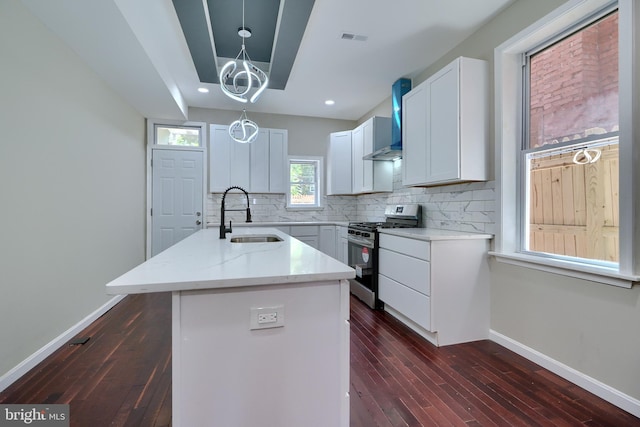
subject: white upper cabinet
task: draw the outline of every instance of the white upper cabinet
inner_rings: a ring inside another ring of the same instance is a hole
[[[428,89],[425,81],[403,96],[402,102],[403,106],[402,129],[403,147],[402,172],[404,185],[413,185],[426,182],[427,178],[426,164],[427,152],[426,142],[427,138],[427,133],[426,116],[428,96]]]
[[[358,194],[364,192],[364,165],[365,161],[362,159],[365,154],[364,149],[364,124],[363,124],[352,131],[352,169],[353,179],[352,183],[353,187],[352,190],[354,194]]]
[[[228,134],[228,126],[218,125],[210,125],[209,168],[209,176],[210,180],[209,187],[209,192],[222,192],[228,188],[231,181],[230,173],[231,167],[231,139]]]
[[[252,193],[286,193],[286,184],[287,130],[273,129],[260,129],[257,139],[252,143],[244,144],[233,141],[228,134],[228,125],[210,125],[210,148],[209,152],[210,162],[209,174],[210,178],[210,192],[222,192],[231,186],[239,186]]]
[[[269,129],[260,129],[257,138],[253,143],[245,144],[236,143],[233,145],[240,145],[247,146],[250,151],[249,160],[244,167],[241,165],[237,165],[239,171],[241,170],[244,176],[248,176],[251,184],[245,189],[255,193],[270,193],[270,187],[269,177],[270,167],[269,162],[264,160],[269,158],[270,145],[269,136]],[[247,166],[250,168],[247,172]],[[245,160],[245,155],[242,160]],[[231,183],[236,182],[232,180]]]
[[[352,194],[352,131],[343,131],[330,134],[327,157],[327,195],[343,195]]]
[[[470,181],[484,181],[488,179],[487,156],[488,130],[488,78],[486,61],[460,57],[419,85],[403,97],[403,185],[434,185]]]
[[[288,131],[283,129],[269,129],[269,192],[274,193],[286,193],[288,177],[288,166],[287,162],[288,150]]]
[[[362,193],[393,192],[393,161],[387,160],[362,160],[363,166],[363,176]],[[361,125],[364,130],[364,136],[363,149],[364,155],[370,154],[374,151],[383,146],[389,146],[391,143],[391,118],[373,116]]]
[[[363,156],[370,154],[380,145],[390,145],[391,135],[391,119],[384,117],[372,117],[352,131],[337,132],[330,135],[329,148],[327,156],[327,195],[356,194],[379,192],[391,192],[393,188],[393,163],[387,160],[383,161],[363,160]]]

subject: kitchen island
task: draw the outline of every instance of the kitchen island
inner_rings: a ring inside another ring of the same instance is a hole
[[[252,228],[236,228],[226,239],[220,239],[216,229],[201,230],[157,255],[106,285],[108,294],[128,294],[154,292],[172,292],[172,394],[173,426],[349,426],[349,278],[356,276],[353,269],[274,228]],[[232,243],[230,238],[248,235],[273,235],[282,241],[261,243]]]

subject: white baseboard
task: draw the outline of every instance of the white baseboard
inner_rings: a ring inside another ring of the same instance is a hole
[[[558,361],[523,344],[495,331],[490,330],[490,334],[489,339],[528,359],[533,362],[588,391],[637,417],[640,417],[640,400],[625,394],[618,390],[570,367]]]
[[[399,320],[406,326],[435,346],[439,346],[438,342],[438,338],[437,334],[426,330],[422,327],[404,315],[387,304],[384,305],[384,311],[385,311],[394,317]]]
[[[0,379],[0,392],[4,390],[51,354],[61,347],[72,338],[113,307],[125,297],[125,295],[120,295],[114,297],[76,324],[48,343],[5,374]]]

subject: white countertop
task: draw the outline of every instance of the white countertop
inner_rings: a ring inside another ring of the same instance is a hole
[[[106,285],[106,292],[112,295],[187,290],[193,290],[307,282],[355,278],[355,271],[346,265],[284,233],[274,228],[234,227],[233,233],[227,234],[227,239],[219,239],[219,229],[205,229],[197,232],[119,277]],[[283,242],[259,243],[230,243],[230,237],[254,234],[274,234],[282,238]]]
[[[379,229],[380,233],[392,235],[426,241],[445,240],[483,239],[492,239],[493,235],[489,234],[454,231],[426,228],[397,228],[393,229]]]
[[[318,225],[330,225],[341,226],[345,227],[349,225],[349,221],[278,221],[258,222],[254,222],[248,223],[240,221],[234,221],[231,227],[268,227],[291,226]],[[220,223],[212,223],[208,222],[207,227],[211,228],[215,227],[219,227]],[[226,223],[228,226],[228,219]]]

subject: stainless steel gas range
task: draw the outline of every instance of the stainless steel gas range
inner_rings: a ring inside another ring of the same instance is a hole
[[[385,222],[350,222],[348,228],[348,264],[356,270],[356,278],[350,281],[350,292],[373,309],[382,309],[384,305],[378,298],[378,229],[383,228],[409,228],[420,227],[420,205],[414,204],[407,204],[403,205],[387,205],[385,211]]]

